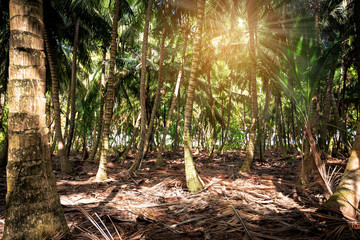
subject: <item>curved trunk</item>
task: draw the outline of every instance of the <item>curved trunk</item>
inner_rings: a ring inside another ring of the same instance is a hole
[[[142,58],[141,56],[142,64],[141,74],[140,91],[141,113],[141,123],[140,140],[138,153],[135,161],[129,170],[130,174],[131,173],[137,170],[140,166],[143,156],[144,152],[146,129],[146,92],[145,86],[146,72],[147,49],[148,44],[148,40],[149,24],[152,11],[152,6],[153,0],[149,0],[148,2],[144,30],[143,36],[142,53]]]
[[[117,46],[116,44],[117,34],[117,29],[119,17],[120,5],[120,0],[116,0],[114,6],[114,13],[112,30],[112,34],[110,52],[110,60],[109,75],[108,79],[106,97],[105,110],[103,134],[101,154],[100,159],[99,168],[96,176],[96,180],[100,181],[108,178],[107,171],[107,157],[109,149],[109,140],[110,124],[112,116],[113,111],[114,99],[114,78],[115,58]]]
[[[52,99],[54,108],[55,122],[55,139],[58,143],[58,147],[60,164],[61,172],[69,174],[73,174],[74,170],[67,156],[63,136],[62,138],[61,125],[60,109],[59,96],[59,85],[56,66],[53,54],[52,47],[46,27],[44,30],[44,37],[46,49],[47,57],[49,64],[52,83]]]
[[[183,69],[185,58],[187,43],[188,38],[186,34],[185,37],[184,45],[183,49],[182,58],[176,84],[172,100],[171,105],[164,129],[163,135],[157,156],[156,163],[159,167],[163,165],[162,154],[165,147],[166,141],[166,136],[169,128],[172,115],[174,109],[176,104],[176,99],[178,98],[180,87]]]
[[[68,228],[56,189],[55,178],[52,169],[50,155],[48,130],[46,125],[45,110],[46,101],[44,93],[46,84],[45,77],[45,56],[43,46],[43,12],[42,1],[20,1],[10,0],[10,29],[11,33],[9,42],[10,56],[8,93],[9,105],[8,125],[9,143],[9,149],[7,171],[7,187],[4,234],[3,240],[18,239],[50,239],[57,234],[63,232],[68,232]]]
[[[74,133],[75,125],[76,105],[76,82],[77,62],[77,56],[78,40],[79,26],[80,22],[79,18],[78,18],[75,25],[74,41],[73,52],[72,67],[71,84],[71,110],[70,127],[68,135],[66,150],[67,152],[67,156],[71,155],[70,154],[72,143]]]
[[[179,135],[178,131],[180,118],[180,95],[181,93],[179,89],[179,92],[177,102],[177,107],[176,120],[176,124],[175,128],[176,130],[174,138],[174,146],[173,153],[176,153],[178,151],[179,147]]]
[[[195,86],[197,78],[197,73],[199,64],[201,47],[202,35],[202,27],[204,19],[205,0],[199,0],[197,8],[197,15],[198,20],[197,27],[195,33],[193,56],[190,76],[189,83],[187,90],[187,98],[185,107],[184,130],[184,148],[185,168],[186,180],[188,189],[191,193],[195,193],[202,190],[204,188],[204,184],[202,180],[196,171],[194,161],[192,155],[192,137],[190,132],[191,128],[192,112],[193,108],[193,104],[195,92]]]
[[[160,47],[160,57],[158,75],[157,89],[155,98],[154,103],[151,114],[149,125],[146,136],[144,146],[143,152],[142,156],[144,156],[149,144],[150,140],[150,138],[153,132],[154,122],[158,108],[160,97],[160,92],[162,85],[162,72],[164,59],[165,41],[165,37],[166,37],[165,33],[165,29],[162,29],[162,35]],[[142,159],[139,160],[142,161]]]
[[[252,65],[250,69],[249,86],[249,91],[251,94],[250,103],[251,109],[251,121],[249,139],[247,147],[246,157],[241,167],[240,172],[249,172],[254,158],[255,143],[256,125],[256,120],[258,116],[257,94],[256,75],[256,71],[255,48],[255,42],[254,37],[256,25],[257,24],[256,17],[256,2],[248,0],[247,3],[248,16],[249,34],[249,40],[250,48],[249,48]]]
[[[103,43],[102,49],[103,51],[102,70],[101,80],[100,87],[101,96],[100,103],[100,110],[98,119],[97,130],[96,139],[89,158],[89,161],[93,161],[95,158],[100,141],[102,133],[103,122],[104,114],[105,92],[105,74],[106,54],[106,47]]]
[[[360,135],[360,123],[359,121],[357,128],[355,139],[352,150],[351,155],[346,166],[345,172],[341,179],[340,183],[333,194],[331,196],[322,206],[321,209],[326,209],[331,210],[335,209],[339,210],[343,215],[349,219],[355,219],[357,212],[357,206],[359,206],[360,192]]]

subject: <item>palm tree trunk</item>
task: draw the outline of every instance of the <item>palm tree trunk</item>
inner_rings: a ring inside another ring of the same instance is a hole
[[[184,125],[184,147],[185,169],[186,178],[188,190],[192,193],[195,193],[202,190],[204,188],[204,184],[202,180],[196,171],[194,161],[192,155],[192,137],[190,132],[191,128],[191,123],[195,91],[195,87],[197,78],[197,73],[199,65],[201,47],[202,35],[202,27],[204,19],[205,0],[199,0],[197,8],[197,19],[198,17],[197,27],[195,33],[193,56],[190,76],[189,83],[187,91],[187,96],[185,112]]]
[[[213,130],[212,137],[212,141],[209,158],[212,159],[214,152],[215,147],[217,139],[216,120],[215,116],[215,112],[214,99],[212,94],[211,77],[211,66],[209,63],[207,71],[207,78],[209,89],[211,113],[212,124]]]
[[[250,69],[249,86],[249,91],[251,94],[251,119],[249,139],[247,147],[246,157],[240,169],[240,172],[249,172],[254,158],[255,143],[256,125],[256,120],[258,116],[257,94],[256,75],[256,71],[255,48],[255,41],[254,37],[255,33],[255,29],[257,24],[257,12],[256,5],[255,1],[247,0],[248,21],[249,29],[249,42],[250,48],[249,48],[252,65]]]
[[[95,158],[100,141],[102,135],[102,131],[104,115],[105,92],[105,77],[106,57],[106,47],[103,43],[102,47],[103,53],[102,66],[102,70],[100,88],[101,95],[100,104],[100,110],[98,119],[96,139],[93,146],[89,159],[89,161],[93,161]]]
[[[155,98],[154,103],[151,114],[149,125],[146,136],[145,141],[143,152],[142,156],[144,156],[149,144],[150,140],[150,138],[153,132],[154,122],[158,108],[160,97],[160,92],[162,85],[162,72],[164,59],[165,41],[166,33],[165,29],[166,28],[162,29],[162,34],[160,46],[160,56],[159,65],[158,76],[157,89]],[[139,160],[142,161],[142,160],[143,159]]]
[[[262,116],[261,123],[259,131],[259,135],[260,151],[260,161],[264,161],[265,141],[265,135],[267,122],[267,118],[272,92],[271,84],[269,83],[269,79],[266,75],[264,78],[264,84],[266,91],[265,104]]]
[[[349,219],[355,219],[357,212],[357,206],[359,205],[360,193],[360,157],[360,123],[359,121],[357,128],[355,139],[352,150],[351,155],[346,166],[345,172],[341,179],[339,184],[335,191],[332,195],[323,205],[320,209],[325,209],[329,210],[338,209],[343,215]]]
[[[139,126],[141,117],[141,114],[139,113],[138,117],[135,124],[131,138],[129,142],[121,156],[119,160],[120,160],[121,164],[123,164],[127,156],[129,151],[130,151],[131,147],[133,144],[138,135]]]
[[[177,106],[176,121],[175,128],[176,130],[174,138],[174,147],[173,152],[176,153],[174,152],[178,151],[179,147],[179,135],[178,131],[180,118],[180,95],[181,93],[179,88],[179,92],[177,100]]]
[[[326,88],[325,103],[323,118],[323,122],[320,129],[319,147],[321,151],[327,152],[326,141],[328,138],[328,124],[330,123],[331,119],[330,113],[331,107],[332,94],[333,88],[333,82],[336,68],[333,68],[328,79]]]
[[[168,114],[165,126],[163,131],[163,135],[157,156],[156,164],[159,166],[163,165],[162,155],[166,142],[166,138],[168,130],[170,125],[172,114],[176,104],[176,100],[178,97],[179,92],[180,88],[182,75],[185,59],[186,50],[188,37],[185,33],[184,40],[184,44],[183,49],[182,58],[176,84],[174,92],[172,99],[171,106],[169,110],[169,114]]]
[[[55,139],[58,143],[59,156],[61,172],[69,174],[73,174],[74,170],[67,156],[63,136],[62,138],[61,123],[60,111],[59,94],[59,85],[56,66],[55,61],[53,54],[52,47],[46,27],[44,30],[44,37],[46,49],[47,57],[49,64],[52,83],[52,99],[54,108],[55,122]]]
[[[67,156],[71,155],[70,154],[73,137],[74,133],[75,125],[76,105],[76,82],[77,62],[77,53],[78,43],[79,27],[80,21],[79,17],[76,21],[75,28],[74,39],[73,54],[72,65],[71,86],[71,110],[70,127],[67,142],[67,147],[66,152],[67,150]]]
[[[19,1],[11,0],[9,5],[10,11],[10,28],[9,51],[10,55],[8,96],[9,102],[8,128],[9,140],[9,149],[7,171],[7,187],[4,234],[2,239],[6,240],[19,239],[51,239],[58,233],[69,231],[56,189],[55,177],[52,171],[48,131],[46,124],[45,109],[46,104],[45,93],[46,80],[45,55],[43,45],[43,1],[35,0]]]
[[[100,181],[108,178],[107,171],[107,157],[109,149],[109,139],[110,125],[113,111],[114,99],[114,78],[115,60],[117,45],[116,46],[117,32],[118,22],[119,18],[120,4],[121,0],[116,0],[114,6],[114,13],[112,30],[112,34],[110,52],[110,63],[108,80],[106,97],[105,110],[103,134],[101,154],[100,158],[99,167],[98,172],[97,170],[96,180]]]
[[[146,67],[147,56],[148,40],[149,24],[151,16],[153,0],[149,0],[148,3],[147,7],[146,18],[144,28],[143,38],[142,51],[142,65],[141,74],[140,91],[141,113],[141,123],[140,140],[138,152],[137,156],[135,161],[129,170],[130,174],[131,173],[137,170],[140,166],[141,162],[143,158],[145,142],[146,132],[146,104],[145,97],[146,99],[145,90]]]

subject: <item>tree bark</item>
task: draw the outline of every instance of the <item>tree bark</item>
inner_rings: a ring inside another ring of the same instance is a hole
[[[357,213],[357,206],[359,205],[360,193],[360,158],[359,160],[360,152],[360,123],[359,121],[357,128],[355,139],[352,150],[351,155],[346,166],[345,172],[341,179],[340,183],[332,195],[323,205],[320,209],[328,209],[326,210],[338,209],[346,218],[354,220]]]
[[[214,153],[215,145],[216,147],[217,136],[216,121],[215,112],[214,99],[212,94],[211,77],[211,64],[209,63],[207,71],[207,78],[209,89],[210,104],[211,110],[211,117],[213,130],[212,137],[212,141],[209,158],[212,159]]]
[[[152,8],[153,0],[149,0],[147,7],[145,23],[144,28],[142,48],[142,55],[141,59],[142,61],[140,89],[141,116],[140,142],[137,156],[135,161],[131,167],[130,166],[129,172],[132,173],[137,170],[140,166],[141,162],[143,158],[145,142],[146,132],[146,104],[145,97],[146,99],[145,90],[146,68],[148,42],[149,24],[152,12]]]
[[[250,54],[250,58],[252,63],[250,69],[249,85],[249,89],[251,94],[251,119],[249,139],[247,147],[246,157],[241,167],[239,172],[249,172],[254,158],[255,144],[256,124],[256,120],[258,116],[257,94],[256,73],[255,47],[255,41],[254,36],[257,23],[257,14],[256,3],[255,1],[247,0],[248,21],[249,29],[249,38],[250,38],[249,42],[250,48],[249,47]]]
[[[155,98],[154,103],[151,114],[149,125],[146,136],[145,141],[143,152],[142,156],[144,156],[149,144],[150,140],[150,138],[153,132],[154,122],[158,108],[161,93],[160,92],[162,85],[163,81],[162,80],[162,73],[164,58],[165,44],[166,32],[164,27],[162,31],[160,47],[160,56],[159,65],[158,76],[157,89]],[[139,160],[142,161],[142,160],[143,159]]]
[[[116,42],[117,36],[117,30],[119,17],[120,5],[121,0],[116,0],[114,6],[114,13],[112,30],[112,34],[110,52],[110,63],[108,80],[107,87],[105,109],[104,123],[102,145],[99,167],[98,172],[97,170],[96,180],[100,181],[108,178],[107,169],[107,157],[109,149],[109,139],[110,125],[113,112],[114,100],[114,79],[115,59],[117,46]]]
[[[68,136],[66,149],[67,153],[67,158],[70,154],[71,148],[74,132],[75,126],[76,104],[76,81],[77,63],[77,59],[78,39],[79,31],[80,19],[78,18],[75,25],[74,39],[73,54],[72,65],[71,86],[71,110],[70,127]]]
[[[44,32],[44,37],[46,49],[47,57],[49,64],[52,83],[52,99],[54,108],[55,122],[55,139],[58,143],[58,147],[60,164],[61,172],[65,173],[70,174],[74,173],[74,170],[70,162],[66,153],[65,145],[64,140],[62,136],[61,125],[60,109],[59,96],[59,85],[57,71],[54,57],[53,52],[53,48],[47,31],[45,27]]]
[[[101,95],[100,104],[100,108],[97,127],[96,133],[97,131],[96,138],[89,159],[89,161],[94,161],[97,151],[101,139],[104,117],[104,113],[105,93],[105,77],[106,57],[106,47],[103,43],[102,48],[103,52],[102,67],[101,79],[100,88]]]
[[[185,169],[186,178],[188,190],[192,193],[195,193],[202,190],[204,188],[204,184],[202,180],[196,171],[194,161],[192,155],[192,137],[190,132],[191,128],[192,113],[193,109],[193,104],[195,92],[195,88],[200,58],[201,45],[202,37],[202,27],[204,19],[205,0],[198,0],[197,3],[197,18],[198,20],[195,32],[193,55],[189,84],[187,90],[187,96],[185,112],[184,125],[184,147]]]
[[[9,43],[10,55],[8,97],[9,101],[9,115],[8,119],[9,149],[7,171],[7,187],[4,234],[3,240],[22,239],[50,239],[60,232],[69,232],[57,192],[54,175],[52,169],[50,155],[48,130],[46,124],[45,109],[46,105],[45,94],[46,76],[43,34],[44,27],[43,20],[43,2],[38,0],[11,0],[9,5],[10,11],[10,38]]]

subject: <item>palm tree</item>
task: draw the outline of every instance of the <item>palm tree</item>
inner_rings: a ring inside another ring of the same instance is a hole
[[[50,37],[46,28],[44,30],[44,37],[46,49],[47,57],[49,64],[50,71],[52,83],[52,97],[54,109],[55,121],[55,134],[58,145],[59,154],[61,171],[68,174],[73,174],[74,170],[70,162],[66,153],[65,145],[64,140],[62,136],[61,125],[60,111],[59,96],[59,85],[57,71],[51,42]]]
[[[184,147],[185,169],[186,178],[188,190],[192,193],[195,193],[202,190],[204,188],[204,184],[202,180],[196,171],[194,162],[192,154],[192,139],[190,131],[191,127],[191,123],[195,90],[196,81],[200,58],[201,45],[202,35],[202,29],[204,18],[205,0],[199,0],[197,8],[197,23],[194,42],[193,57],[192,61],[190,77],[188,86],[187,91],[187,97],[185,110],[184,127]]]
[[[110,124],[112,116],[114,103],[114,78],[115,58],[117,46],[116,44],[117,34],[117,29],[119,17],[120,5],[121,0],[116,0],[114,6],[114,13],[112,30],[112,34],[110,50],[110,64],[109,75],[107,84],[107,88],[105,108],[104,124],[102,146],[99,167],[96,177],[96,180],[104,180],[108,178],[107,171],[107,157],[109,149],[109,140]]]
[[[9,150],[7,170],[7,190],[4,234],[3,239],[49,239],[59,232],[67,232],[68,229],[58,195],[51,163],[45,113],[45,55],[43,49],[43,10],[42,1],[16,1],[10,0],[10,26],[11,32],[10,47],[9,84],[8,92],[9,102],[9,123],[8,127],[9,137]]]
[[[148,2],[143,36],[142,53],[141,59],[142,63],[141,73],[140,88],[140,99],[141,107],[140,105],[141,116],[140,137],[139,150],[135,161],[129,170],[129,172],[133,172],[137,170],[140,166],[141,162],[143,158],[145,144],[146,132],[146,104],[145,99],[146,101],[145,86],[146,72],[147,68],[146,65],[147,57],[148,39],[149,25],[152,9],[153,0],[149,0]]]
[[[102,135],[103,117],[104,110],[105,96],[105,77],[106,57],[106,47],[104,43],[102,46],[103,57],[102,58],[101,80],[100,85],[100,95],[101,93],[100,100],[100,108],[97,126],[97,132],[96,137],[89,159],[91,161],[93,161],[96,155],[99,143]]]
[[[257,23],[257,12],[256,1],[247,0],[248,22],[249,30],[249,43],[250,47],[249,49],[250,53],[250,57],[252,64],[250,68],[249,85],[249,92],[251,95],[251,119],[250,132],[249,139],[247,147],[246,157],[241,167],[240,172],[250,172],[251,165],[254,158],[255,143],[256,121],[258,114],[257,96],[256,75],[256,71],[255,48],[255,41],[254,36]]]
[[[71,102],[71,106],[70,113],[71,111],[70,125],[67,142],[67,156],[71,155],[70,154],[74,132],[75,126],[76,105],[76,82],[77,62],[77,52],[78,46],[79,32],[80,20],[78,17],[75,24],[74,38],[72,66],[71,83],[69,98],[68,102]]]

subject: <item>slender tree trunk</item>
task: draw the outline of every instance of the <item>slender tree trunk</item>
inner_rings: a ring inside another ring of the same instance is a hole
[[[249,31],[249,35],[250,39],[249,42],[250,46],[249,50],[250,52],[250,56],[252,64],[250,68],[249,87],[250,92],[251,96],[251,117],[250,132],[249,139],[247,147],[246,157],[240,169],[240,172],[249,172],[254,158],[255,145],[256,124],[256,120],[258,116],[257,94],[256,73],[255,46],[255,41],[254,36],[257,23],[257,12],[256,5],[255,1],[247,0],[248,19]]]
[[[211,77],[211,64],[209,63],[207,71],[207,78],[209,89],[211,113],[212,121],[213,132],[212,137],[212,141],[209,158],[212,159],[216,143],[217,139],[216,120],[215,116],[215,112],[214,99],[212,94]]]
[[[113,9],[114,14],[113,19],[112,34],[110,52],[110,63],[106,97],[105,110],[103,134],[101,154],[100,158],[99,167],[96,177],[96,180],[100,181],[108,178],[107,171],[107,157],[109,149],[109,141],[110,125],[113,112],[114,98],[114,79],[115,59],[117,46],[116,42],[117,36],[117,30],[119,17],[120,5],[121,0],[116,0],[114,6],[114,11]]]
[[[67,156],[71,155],[70,154],[73,137],[74,133],[75,125],[76,105],[76,83],[77,63],[77,54],[78,42],[79,28],[80,20],[79,17],[76,21],[75,28],[74,39],[73,54],[72,65],[71,86],[71,110],[70,127],[67,142]]]
[[[333,83],[335,72],[336,68],[332,69],[329,77],[327,82],[325,100],[325,104],[323,116],[323,122],[320,129],[319,147],[321,151],[327,152],[326,141],[328,138],[329,140],[328,131],[328,126],[331,121],[331,115],[330,117],[331,109],[331,105],[333,87]]]
[[[196,171],[194,161],[192,155],[192,137],[190,132],[191,128],[192,113],[193,109],[193,104],[195,92],[195,88],[197,77],[197,73],[199,65],[200,57],[201,46],[202,36],[202,27],[204,19],[205,0],[198,0],[197,3],[197,20],[198,18],[197,27],[195,33],[194,46],[192,64],[191,68],[191,72],[187,92],[187,96],[185,112],[184,125],[184,147],[185,169],[187,185],[188,189],[191,193],[195,193],[202,190],[204,188],[204,184],[202,180]]]
[[[265,150],[265,134],[267,122],[267,117],[270,104],[270,103],[272,92],[271,84],[269,82],[269,78],[266,76],[264,79],[264,84],[266,91],[265,104],[261,121],[261,123],[259,131],[260,152],[260,161],[264,161],[264,156],[263,154]]]
[[[60,168],[63,173],[72,174],[74,170],[67,156],[63,136],[62,138],[61,123],[60,111],[59,94],[59,85],[56,66],[55,61],[53,54],[51,42],[46,28],[44,30],[44,37],[46,49],[47,57],[49,64],[52,83],[52,99],[54,107],[55,123],[55,134],[56,138],[55,138],[58,143],[58,147],[60,160]]]
[[[151,114],[149,125],[146,136],[145,141],[143,152],[143,156],[144,156],[147,149],[153,132],[154,122],[158,108],[161,93],[160,92],[162,85],[163,81],[162,80],[162,72],[164,59],[165,41],[166,33],[165,29],[166,28],[162,29],[162,34],[160,46],[160,54],[159,67],[158,76],[157,89],[155,98],[154,103]],[[142,160],[143,159],[139,160],[142,161]]]
[[[188,38],[187,34],[185,34],[184,45],[183,49],[182,58],[178,75],[174,92],[172,99],[171,105],[164,129],[163,132],[163,136],[159,149],[157,156],[156,164],[159,166],[163,166],[162,153],[164,148],[166,144],[166,136],[170,125],[172,114],[176,104],[176,99],[178,98],[181,82],[182,75],[185,58],[187,43]]]
[[[123,164],[127,156],[129,151],[130,151],[131,147],[135,141],[138,135],[139,130],[139,126],[141,117],[141,113],[139,113],[138,117],[135,124],[131,138],[129,142],[121,156],[120,159],[121,164]]]
[[[174,154],[177,150],[178,152],[179,146],[179,132],[178,134],[179,129],[180,113],[180,109],[181,105],[180,104],[180,99],[181,101],[180,96],[181,92],[179,88],[179,91],[177,103],[177,107],[176,120],[176,124],[175,129],[176,129],[175,133],[174,146]]]
[[[148,2],[146,14],[146,18],[144,28],[143,38],[142,51],[142,66],[141,73],[140,92],[141,114],[141,119],[140,140],[139,147],[137,156],[135,161],[129,170],[130,174],[137,170],[140,166],[143,158],[145,142],[146,134],[146,103],[145,86],[146,70],[147,50],[148,46],[148,42],[149,24],[152,12],[152,8],[153,0],[149,0]]]
[[[97,129],[96,139],[93,145],[93,146],[89,159],[89,161],[94,161],[97,151],[100,141],[102,135],[102,131],[104,118],[104,114],[105,94],[105,82],[106,52],[106,47],[103,43],[102,48],[103,51],[102,66],[101,80],[100,87],[101,96],[100,103],[100,108],[98,120]]]
[[[45,110],[46,102],[44,94],[46,83],[45,56],[43,42],[43,2],[36,0],[18,1],[11,0],[9,5],[10,11],[10,28],[9,51],[10,55],[8,96],[9,102],[8,130],[9,136],[9,150],[7,170],[7,187],[4,234],[3,240],[24,239],[50,239],[60,232],[68,232],[68,228],[56,189],[55,178],[52,169],[50,155],[48,130],[46,124]]]

